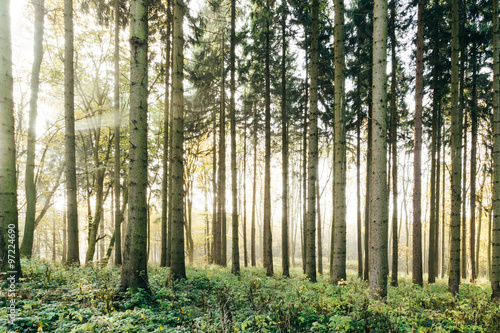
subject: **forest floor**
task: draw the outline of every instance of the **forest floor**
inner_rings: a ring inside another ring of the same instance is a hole
[[[263,269],[243,268],[240,277],[233,276],[228,268],[209,266],[187,269],[188,280],[174,282],[167,280],[168,268],[149,267],[149,276],[152,295],[143,293],[119,293],[120,271],[114,267],[97,270],[90,268],[69,268],[59,264],[37,260],[23,260],[23,281],[16,286],[15,304],[17,317],[13,325],[7,325],[9,299],[5,298],[6,283],[2,282],[2,297],[0,301],[0,332],[229,332],[500,332],[500,305],[491,303],[489,299],[491,290],[486,283],[477,285],[461,284],[459,298],[454,298],[448,293],[445,281],[439,280],[436,284],[419,287],[413,286],[409,278],[402,278],[398,287],[389,287],[387,300],[377,301],[368,299],[368,284],[357,279],[354,272],[342,284],[334,286],[328,283],[327,276],[320,277],[318,283],[309,283],[298,270],[292,272],[292,278],[285,279],[277,274],[272,278],[265,277]]]

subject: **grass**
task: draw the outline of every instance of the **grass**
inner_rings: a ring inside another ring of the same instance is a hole
[[[23,260],[25,279],[17,286],[16,297],[17,319],[14,326],[7,326],[8,299],[0,299],[0,332],[259,332],[500,332],[500,306],[489,301],[491,290],[486,284],[471,285],[462,283],[459,296],[455,298],[448,293],[445,281],[439,280],[435,285],[426,285],[422,288],[412,285],[410,279],[402,278],[397,288],[389,287],[387,300],[375,301],[368,299],[368,284],[357,279],[353,273],[339,285],[330,285],[326,276],[320,276],[318,283],[309,283],[299,271],[293,271],[290,280],[277,275],[271,278],[266,277],[262,268],[245,268],[239,277],[230,274],[230,269],[206,265],[187,269],[188,280],[178,281],[168,280],[168,268],[149,267],[149,280],[153,294],[141,293],[119,293],[120,270],[113,268],[98,270],[90,268],[69,268],[56,263],[33,260]]]

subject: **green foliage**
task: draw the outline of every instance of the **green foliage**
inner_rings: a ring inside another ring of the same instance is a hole
[[[150,267],[150,286],[153,294],[144,293],[119,292],[120,272],[115,268],[96,270],[89,268],[73,268],[37,260],[26,261],[22,262],[26,278],[17,286],[16,305],[18,316],[14,326],[6,327],[7,299],[0,300],[0,332],[198,332],[383,332],[500,332],[500,306],[489,301],[490,288],[479,285],[462,285],[458,299],[451,296],[444,281],[421,288],[413,285],[409,279],[401,279],[398,288],[389,288],[387,300],[381,301],[370,300],[368,296],[368,284],[351,276],[337,285],[329,285],[327,277],[320,277],[318,284],[309,283],[300,273],[292,272],[294,278],[286,279],[279,277],[267,278],[263,269],[243,269],[240,276],[231,275],[229,269],[210,266],[188,269],[189,280],[174,281],[168,279],[168,268]]]

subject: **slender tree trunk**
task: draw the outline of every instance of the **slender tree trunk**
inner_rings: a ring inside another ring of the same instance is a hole
[[[161,252],[160,267],[167,267],[168,220],[168,205],[169,163],[169,138],[170,98],[170,60],[171,46],[170,42],[171,30],[171,14],[170,9],[172,1],[168,0],[167,5],[166,39],[166,52],[165,77],[165,101],[163,125],[163,147],[162,170],[162,195],[161,202],[162,206],[161,225]]]
[[[220,227],[220,248],[216,250],[216,258],[218,258],[217,264],[224,266],[227,264],[226,255],[226,171],[226,160],[225,153],[226,149],[225,144],[225,123],[226,119],[225,112],[225,84],[224,61],[224,47],[225,43],[224,36],[224,31],[223,31],[221,43],[222,43],[221,74],[221,99],[219,123],[220,128],[219,147],[219,171],[218,214],[218,223]]]
[[[171,269],[170,274],[175,279],[186,278],[184,248],[184,237],[183,226],[184,220],[183,203],[184,191],[183,186],[184,182],[183,165],[183,115],[184,111],[183,80],[184,43],[183,34],[183,17],[184,5],[182,0],[175,0],[173,6],[173,45],[172,50],[173,54],[172,69],[172,90],[173,106],[172,110],[173,120],[172,127],[173,131],[172,136],[172,172],[171,176],[172,190],[172,208]]]
[[[499,40],[498,1],[494,0],[493,3],[493,106],[494,110],[493,115],[493,137],[494,141],[493,148],[493,188],[492,209],[489,211],[493,210],[493,224],[491,232],[492,237],[491,246],[491,271],[490,275],[492,290],[492,300],[496,301],[500,301],[500,77],[499,58],[500,54],[499,47]]]
[[[373,118],[372,123],[373,129],[372,136],[373,146],[372,169],[373,176],[371,182],[371,188],[378,191],[372,191],[370,219],[370,296],[375,299],[384,298],[387,294],[387,276],[388,272],[387,249],[388,224],[387,189],[387,172],[386,168],[387,162],[387,91],[386,87],[387,83],[386,65],[387,61],[387,0],[374,0],[373,49]]]
[[[147,78],[148,68],[148,16],[148,5],[146,0],[133,0],[130,7],[131,15],[131,68],[130,79],[131,83],[130,102],[130,153],[128,184],[130,200],[128,214],[127,233],[124,246],[123,261],[121,279],[121,289],[125,291],[130,288],[134,292],[140,288],[149,291],[147,268],[147,185],[148,181],[146,172],[148,164],[147,143],[147,108],[148,82]]]
[[[450,247],[450,263],[449,284],[448,289],[454,296],[458,295],[460,280],[460,236],[461,182],[461,170],[462,118],[460,111],[458,100],[459,94],[458,90],[459,78],[459,66],[458,62],[459,44],[459,15],[458,0],[452,0],[452,17],[451,21],[452,29],[452,40],[451,47],[452,51],[451,64],[451,156],[451,210],[450,233],[451,240]]]
[[[209,259],[209,263],[218,263],[216,253],[219,246],[220,240],[220,233],[218,233],[219,227],[217,216],[218,199],[217,190],[217,150],[216,127],[217,129],[216,120],[216,112],[214,109],[213,116],[213,142],[212,169],[212,186],[213,196],[212,219],[212,240],[211,255]]]
[[[307,85],[307,72],[306,75],[306,80],[305,84],[306,88],[304,107],[304,111],[303,115],[304,121],[303,127],[302,160],[302,166],[303,200],[302,229],[301,237],[302,241],[302,263],[303,273],[306,274],[306,257],[307,239],[306,235],[307,225],[307,137],[308,133],[307,129],[308,127],[307,114],[307,98],[308,94]],[[306,61],[307,64],[307,58]]]
[[[446,176],[445,172],[446,168],[445,158],[445,154],[443,154],[443,168],[442,187],[443,191],[442,196],[442,211],[441,240],[441,278],[444,278],[445,268],[445,220],[446,200],[445,202],[446,196]]]
[[[331,278],[331,282],[334,284],[347,279],[346,272],[346,135],[345,112],[345,72],[344,29],[344,0],[334,0],[335,20],[335,26],[334,30],[335,36],[334,52],[335,56],[335,79],[334,132],[334,186],[333,190],[335,194],[334,199],[334,228],[333,267]]]
[[[236,8],[236,0],[231,0],[231,34],[230,39],[231,39],[230,62],[231,78],[230,87],[231,92],[230,103],[231,142],[231,163],[232,185],[232,268],[231,270],[233,274],[238,275],[240,274],[239,241],[239,237],[238,204],[237,166],[236,155],[236,122],[235,99],[235,93],[236,89],[235,84],[235,30]]]
[[[72,265],[80,265],[79,254],[78,227],[77,196],[76,169],[75,148],[74,92],[74,70],[73,59],[74,55],[73,40],[73,0],[65,0],[64,18],[65,34],[65,59],[64,63],[65,71],[65,153],[66,175],[67,208],[68,231],[68,247],[67,264]]]
[[[442,135],[441,131],[442,115],[441,103],[439,103],[437,123],[437,139],[436,148],[437,152],[436,163],[436,172],[435,209],[435,228],[434,247],[434,251],[436,259],[434,261],[434,273],[435,277],[438,277],[439,267],[439,261],[440,255],[439,251],[440,215],[440,197],[441,161]]]
[[[67,258],[67,225],[66,216],[66,212],[64,209],[63,214],[63,235],[62,254],[62,263],[65,264],[66,264]]]
[[[253,178],[252,201],[251,224],[251,263],[252,267],[256,267],[256,195],[257,173],[257,131],[258,127],[257,108],[254,104],[253,106],[254,110],[254,116],[253,142],[254,149],[253,154]]]
[[[98,239],[98,229],[101,223],[102,212],[103,208],[104,196],[104,170],[96,170],[95,188],[96,194],[95,208],[96,206],[95,214],[94,218],[91,220],[89,228],[88,245],[85,261],[85,265],[89,265],[93,262],[97,243]],[[94,159],[97,160],[98,156]]]
[[[36,204],[36,189],[34,173],[35,165],[36,143],[36,128],[38,101],[38,93],[40,81],[40,70],[43,57],[43,39],[44,27],[43,29],[45,11],[44,4],[44,0],[34,0],[33,5],[35,13],[34,42],[34,58],[31,76],[31,92],[29,118],[29,123],[27,149],[27,154],[25,180],[26,202],[26,215],[25,220],[24,235],[20,250],[20,255],[30,259],[32,255],[33,239],[35,226]]]
[[[397,69],[396,46],[396,28],[395,24],[396,16],[396,0],[391,0],[391,7],[390,29],[391,35],[391,64],[392,68],[391,79],[391,129],[392,167],[392,197],[393,201],[392,224],[392,267],[391,286],[397,286],[398,284],[398,214],[398,183],[397,179],[398,175],[397,145],[398,143],[397,134],[398,121],[396,99],[397,90],[396,73]]]
[[[363,255],[362,232],[361,203],[361,179],[360,175],[361,143],[361,123],[362,119],[361,112],[361,101],[360,90],[361,88],[359,76],[357,78],[357,88],[356,86],[357,99],[356,114],[357,112],[356,133],[356,138],[357,142],[356,149],[356,186],[357,208],[357,240],[358,262],[358,278],[363,280]]]
[[[477,276],[476,265],[476,254],[475,241],[476,235],[475,231],[476,209],[476,188],[477,156],[477,103],[476,78],[476,49],[475,42],[473,46],[472,63],[473,70],[472,85],[472,97],[471,120],[471,176],[470,180],[471,184],[470,195],[470,249],[471,275],[471,282],[475,282]]]
[[[322,231],[321,208],[320,202],[321,198],[321,195],[319,189],[319,176],[316,181],[316,196],[317,224],[317,247],[318,245],[317,254],[317,269],[318,273],[322,275],[323,273],[323,259],[322,236]]]
[[[282,102],[281,106],[282,126],[282,176],[283,178],[282,185],[282,258],[283,276],[289,277],[289,240],[289,196],[288,192],[289,186],[289,166],[288,119],[286,99],[287,98],[286,83],[286,52],[287,48],[286,39],[286,13],[287,7],[286,0],[283,0],[282,9],[282,53],[281,76]]]
[[[114,143],[114,180],[115,220],[114,231],[115,241],[114,248],[115,252],[114,263],[117,267],[122,265],[121,223],[123,218],[121,214],[120,207],[121,177],[120,176],[121,164],[120,137],[121,139],[120,130],[121,117],[120,112],[120,89],[119,85],[120,81],[120,71],[119,62],[120,56],[119,52],[120,40],[120,0],[115,0],[115,19],[114,52],[114,130],[115,134]]]
[[[413,262],[412,279],[413,283],[421,286],[423,285],[422,260],[422,243],[421,206],[421,156],[422,134],[422,111],[423,107],[422,103],[423,97],[423,54],[424,42],[423,38],[424,28],[424,14],[425,0],[418,0],[418,7],[417,36],[416,71],[415,96],[415,114],[414,119],[415,129],[414,152],[414,178],[413,201]]]
[[[246,187],[246,181],[247,159],[247,103],[244,103],[244,120],[243,139],[244,143],[243,144],[243,238],[244,260],[244,266],[248,268],[248,260],[247,239],[247,212],[246,208],[247,204]]]
[[[464,97],[465,83],[466,41],[465,34],[466,36],[465,25],[466,18],[465,7],[465,0],[459,0],[458,18],[459,22],[458,35],[459,33],[458,40],[460,56],[459,61],[459,105],[460,121],[463,122],[463,127],[461,131],[463,130],[463,157],[462,168],[463,168],[461,176],[462,185],[461,192],[462,190],[461,203],[462,208],[461,221],[461,257],[460,261],[461,267],[461,277],[466,280],[467,276],[467,222],[466,213],[467,203],[466,199],[467,191],[466,185],[467,171],[467,131],[468,125],[467,112],[464,113],[465,107],[465,95]]]

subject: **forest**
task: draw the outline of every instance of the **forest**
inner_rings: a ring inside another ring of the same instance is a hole
[[[500,332],[500,30],[498,0],[280,0],[0,0],[0,332]]]

